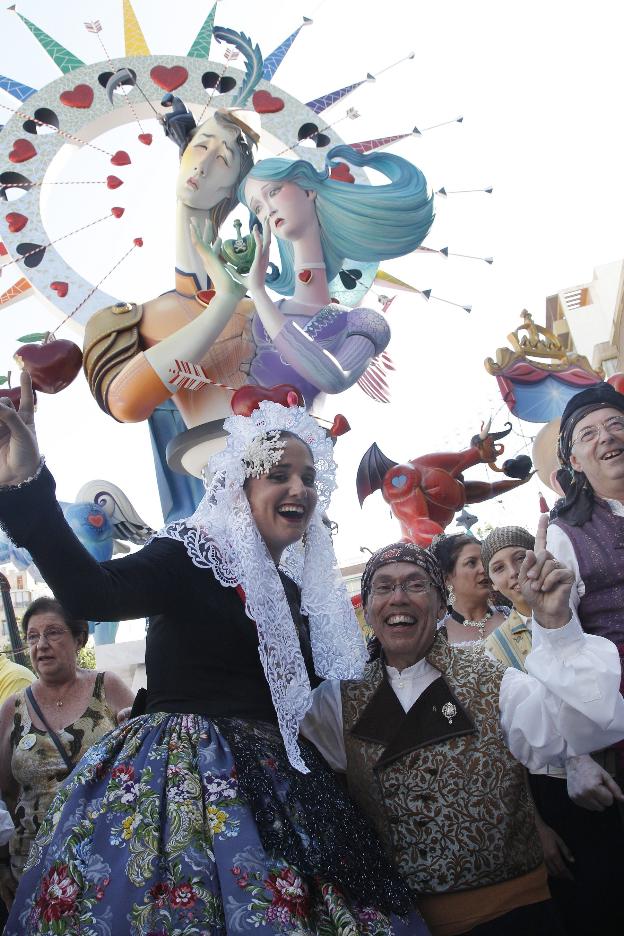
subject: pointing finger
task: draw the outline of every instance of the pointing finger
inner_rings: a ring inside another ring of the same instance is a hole
[[[547,530],[549,521],[549,515],[545,513],[540,515],[535,541],[534,552],[537,554],[546,549]]]
[[[19,414],[26,422],[32,420],[34,412],[34,397],[30,373],[23,369],[20,376],[20,397]]]

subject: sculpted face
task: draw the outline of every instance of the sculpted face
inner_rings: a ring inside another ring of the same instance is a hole
[[[294,242],[301,238],[304,233],[309,232],[311,225],[318,225],[315,206],[316,192],[304,189],[294,182],[288,181],[271,181],[249,178],[245,186],[245,198],[250,209],[259,219],[263,225],[269,221],[272,233],[283,239]]]
[[[284,549],[300,539],[308,526],[318,499],[315,483],[316,472],[311,452],[303,442],[294,438],[288,438],[279,462],[270,469],[267,474],[246,480],[245,489],[255,523],[273,559],[277,562]]]
[[[238,128],[221,125],[213,116],[198,127],[181,158],[176,190],[177,198],[189,207],[203,210],[207,210],[214,207],[232,194],[239,178],[241,166],[241,155],[237,140],[239,133]]]
[[[581,419],[574,428],[573,439],[570,461],[573,468],[585,474],[594,491],[608,497],[617,497],[624,486],[624,432],[621,427],[624,413],[612,407],[601,407]],[[595,431],[588,433],[589,427]]]

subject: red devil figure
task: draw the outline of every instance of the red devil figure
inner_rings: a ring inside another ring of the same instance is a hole
[[[504,431],[491,434],[489,421],[471,441],[469,449],[456,453],[434,453],[415,458],[404,464],[398,464],[388,459],[374,442],[359,464],[356,483],[360,506],[368,495],[379,489],[401,526],[404,541],[412,542],[424,547],[428,546],[435,535],[442,533],[455,514],[466,505],[485,501],[525,483],[531,476],[532,462],[525,454],[509,460],[500,468],[494,463],[504,450],[504,446],[495,444],[512,430],[509,422]],[[509,479],[491,483],[464,480],[463,471],[483,462],[493,470],[506,474]]]

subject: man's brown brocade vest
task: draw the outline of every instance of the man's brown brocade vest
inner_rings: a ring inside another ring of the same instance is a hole
[[[504,667],[485,656],[482,650],[454,650],[448,643],[444,632],[439,632],[426,659],[443,674],[426,689],[406,714],[388,681],[382,660],[369,665],[361,681],[342,681],[341,689],[349,791],[375,824],[384,844],[415,895],[460,891],[499,883],[534,870],[544,859],[535,826],[533,806],[528,794],[524,769],[507,750],[499,725],[499,693]]]

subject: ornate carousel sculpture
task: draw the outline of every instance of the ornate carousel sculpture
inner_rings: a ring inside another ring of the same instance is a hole
[[[544,424],[535,437],[532,454],[536,470],[542,482],[555,490],[553,476],[558,466],[556,454],[560,417],[569,399],[578,392],[603,380],[603,374],[593,369],[586,357],[565,350],[553,332],[534,322],[530,313],[525,309],[521,314],[524,323],[507,336],[510,347],[497,348],[495,361],[490,356],[484,363],[487,372],[496,377],[502,398],[512,414],[525,421]]]

